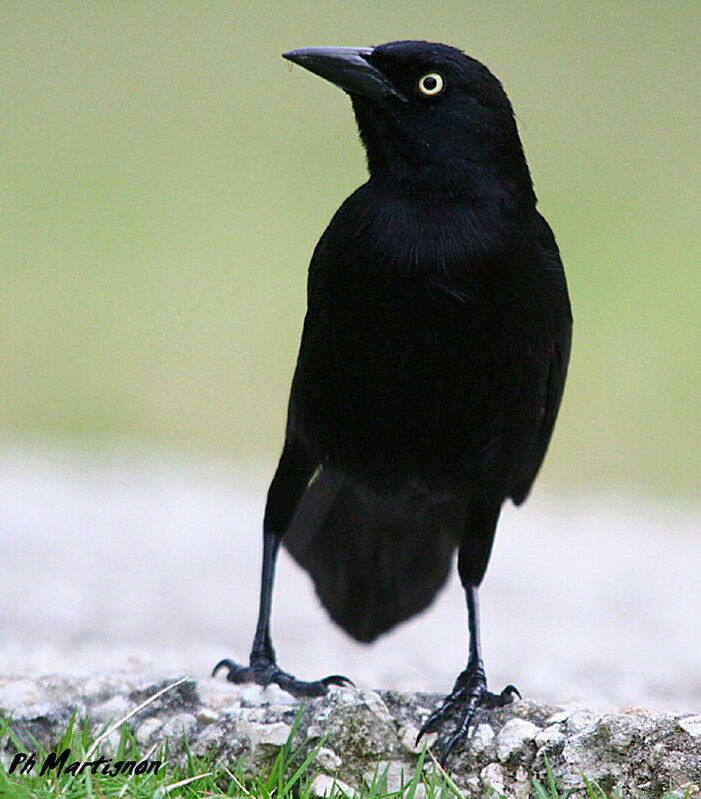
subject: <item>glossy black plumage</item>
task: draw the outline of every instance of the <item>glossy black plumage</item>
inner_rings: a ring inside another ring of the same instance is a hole
[[[453,48],[424,42],[394,42],[370,50],[299,50],[285,55],[348,90],[368,159],[370,178],[341,205],[315,248],[309,271],[307,312],[290,398],[285,449],[268,498],[265,529],[308,570],[331,617],[357,639],[368,641],[427,606],[446,578],[452,549],[459,548],[458,569],[467,594],[471,637],[468,667],[457,682],[448,707],[461,703],[468,708],[447,750],[464,734],[477,706],[509,702],[512,693],[487,693],[478,640],[476,591],[486,568],[501,505],[508,497],[518,504],[526,498],[547,449],[563,391],[570,348],[571,315],[563,269],[552,232],[539,212],[508,97],[486,67]],[[251,663],[264,656],[268,619],[260,623]],[[435,75],[427,85],[443,87],[434,97],[421,94],[420,80]]]

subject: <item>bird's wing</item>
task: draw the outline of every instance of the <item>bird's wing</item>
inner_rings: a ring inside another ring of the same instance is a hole
[[[565,341],[559,342],[553,346],[544,388],[541,422],[535,440],[524,457],[515,480],[512,485],[511,497],[516,505],[520,505],[527,497],[544,458],[551,437],[564,389],[570,345],[569,338]]]
[[[525,454],[509,494],[517,506],[526,499],[544,458],[551,437],[563,394],[566,378],[571,346],[571,315],[565,282],[557,246],[551,230],[547,223],[541,216],[537,215],[537,233],[546,261],[552,265],[551,274],[555,275],[555,284],[558,288],[557,292],[559,312],[557,316],[558,322],[549,340],[544,360],[546,364],[546,372],[544,376],[540,424],[535,438]]]

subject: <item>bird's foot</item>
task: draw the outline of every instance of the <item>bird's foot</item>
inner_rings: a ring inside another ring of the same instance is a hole
[[[220,669],[227,668],[226,680],[238,684],[251,682],[264,687],[272,683],[296,697],[316,697],[325,695],[331,685],[344,686],[353,686],[352,681],[341,675],[331,675],[319,680],[310,682],[298,680],[292,675],[280,669],[273,660],[260,658],[251,660],[251,664],[247,667],[239,665],[229,659],[222,660],[213,669],[212,676],[216,675]]]
[[[429,717],[423,725],[417,737],[417,744],[425,734],[437,732],[447,718],[457,716],[458,722],[442,744],[439,762],[444,767],[450,754],[466,739],[481,711],[502,707],[513,702],[516,697],[521,698],[519,691],[512,685],[507,685],[500,694],[495,694],[487,690],[486,678],[482,667],[465,669],[458,677],[452,691]]]

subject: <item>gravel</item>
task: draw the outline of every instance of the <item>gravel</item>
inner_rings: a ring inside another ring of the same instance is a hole
[[[482,797],[489,786],[510,799],[527,799],[532,778],[546,782],[546,756],[562,789],[575,789],[573,796],[584,797],[583,774],[610,792],[617,790],[640,799],[657,799],[670,788],[680,797],[701,787],[701,736],[692,716],[641,711],[613,714],[581,713],[576,730],[568,723],[576,714],[541,702],[521,701],[489,713],[482,721],[474,737],[447,762],[452,778],[468,797]],[[319,796],[329,792],[334,781],[342,783],[349,796],[371,781],[376,773],[385,773],[390,793],[408,782],[415,770],[418,756],[412,738],[440,697],[436,695],[334,688],[325,697],[304,703],[293,743],[298,757],[321,745],[315,764],[314,790]],[[218,763],[241,762],[249,773],[264,771],[291,736],[299,707],[278,703],[275,690],[258,691],[257,701],[244,702],[244,688],[209,678],[183,681],[131,716],[128,722],[145,750],[168,742],[168,767],[184,756],[183,736],[194,755],[212,754]],[[62,734],[72,711],[89,720],[94,735],[176,681],[173,677],[113,673],[102,676],[102,690],[96,693],[90,679],[47,674],[36,680],[0,678],[0,711],[14,714],[13,730],[20,742],[19,751],[34,752],[36,739],[49,750]],[[112,758],[120,736],[115,731],[105,739],[100,755]],[[7,737],[0,758],[8,764],[17,750]],[[434,770],[433,760],[425,758],[426,771]]]

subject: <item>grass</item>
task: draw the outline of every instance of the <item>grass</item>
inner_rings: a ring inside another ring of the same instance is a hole
[[[30,774],[9,773],[9,768],[0,761],[0,796],[4,799],[101,799],[127,797],[138,799],[192,798],[209,799],[232,797],[239,799],[311,799],[313,781],[315,776],[314,761],[320,744],[310,751],[298,751],[292,746],[299,719],[294,724],[287,742],[283,745],[265,773],[251,776],[240,761],[227,767],[214,762],[213,758],[194,756],[184,738],[183,743],[184,756],[170,763],[167,742],[143,752],[129,727],[120,721],[93,737],[86,721],[79,725],[73,715],[54,751],[71,750],[69,761],[88,761],[100,754],[102,741],[114,730],[119,729],[119,740],[110,755],[112,762],[125,761],[158,760],[165,764],[154,774],[93,775],[89,770],[80,775],[50,773],[42,776],[37,772],[48,752],[34,739],[30,740],[39,765]],[[424,770],[425,750],[419,756],[414,774],[399,790],[389,791],[386,773],[378,771],[356,796],[360,799],[415,799],[420,785],[424,799],[461,799],[465,795],[434,759],[434,770]],[[571,792],[560,792],[547,759],[547,785],[533,779],[531,796],[535,799],[566,799]],[[25,751],[25,747],[13,730],[10,718],[0,718],[0,751]],[[587,799],[627,799],[621,793],[608,794],[594,782],[583,778]],[[660,799],[691,799],[689,791],[684,794],[671,791]],[[341,787],[334,785],[329,799],[348,799]],[[500,799],[502,794],[487,788],[482,799]]]
[[[567,485],[627,483],[669,493],[700,495],[699,458],[691,438],[701,389],[697,339],[701,273],[692,261],[701,244],[696,216],[701,180],[693,157],[698,111],[693,75],[700,4],[684,0],[631,4],[591,0],[587,3],[436,0],[416,3],[336,2],[263,3],[79,2],[50,3],[30,0],[0,5],[2,195],[0,209],[0,335],[2,339],[0,435],[22,438],[54,438],[110,444],[124,439],[274,458],[280,446],[288,388],[304,311],[306,265],[315,242],[341,199],[366,178],[363,157],[346,97],[312,76],[286,67],[278,55],[291,47],[328,43],[374,43],[403,36],[452,42],[487,62],[504,82],[513,100],[543,211],[556,231],[568,272],[576,321],[570,381],[544,476]]]
[[[134,797],[138,799],[162,799],[166,797],[229,797],[256,799],[306,799],[311,796],[311,786],[315,775],[313,765],[316,749],[300,755],[292,746],[294,727],[289,740],[280,750],[265,774],[253,777],[246,773],[241,762],[232,764],[230,768],[215,765],[211,758],[194,756],[184,741],[185,758],[182,762],[169,764],[167,745],[147,754],[149,758],[160,760],[167,764],[157,775],[109,776],[87,774],[76,776],[65,774],[48,776],[8,774],[8,769],[0,764],[0,797],[11,799],[50,799],[61,797],[80,799],[84,797]],[[460,795],[449,780],[426,776],[422,773],[423,755],[415,773],[402,791],[391,793],[387,791],[386,775],[378,772],[359,796],[368,799],[394,796],[413,799],[419,784],[424,784],[427,799],[445,799]],[[86,723],[79,725],[72,719],[54,751],[71,748],[71,759],[88,760],[95,754],[95,740],[90,737]],[[112,760],[140,760],[144,757],[131,731],[124,724]],[[0,726],[0,747],[5,747],[8,738],[18,750],[25,749],[12,730],[10,720],[6,718]],[[40,763],[47,753],[37,741],[32,741]],[[337,788],[332,796],[341,799],[346,795]]]

